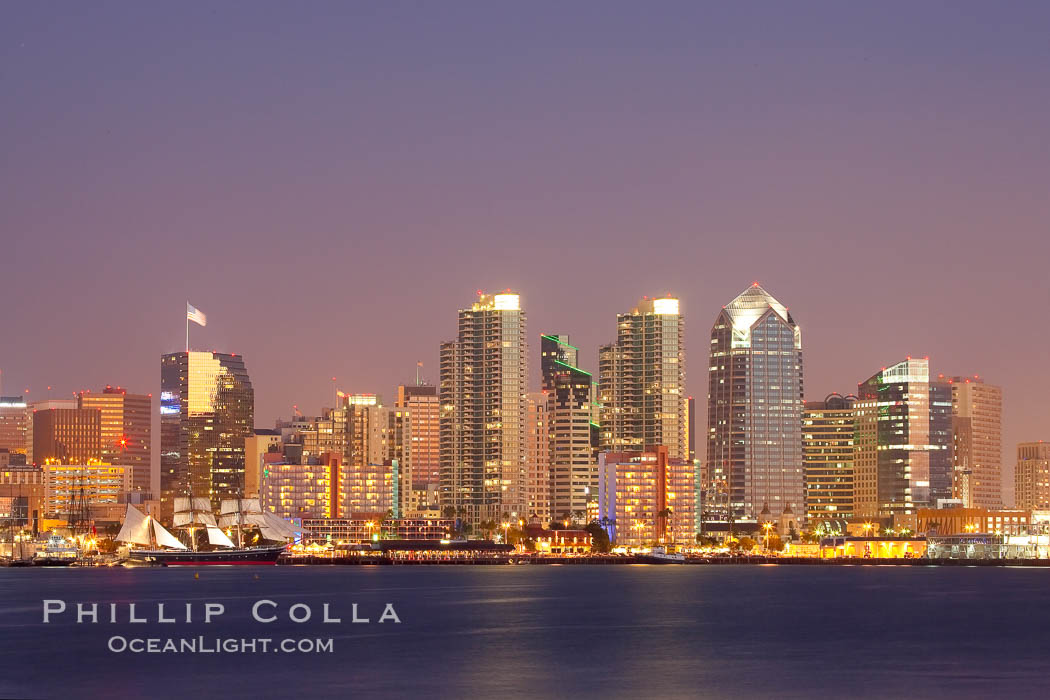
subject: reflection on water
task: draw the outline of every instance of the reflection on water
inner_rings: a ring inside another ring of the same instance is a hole
[[[1050,571],[975,568],[610,566],[456,567],[232,568],[191,570],[0,570],[0,697],[269,697],[277,695],[384,697],[885,697],[1038,696],[1050,665],[1046,641],[1050,628]],[[115,654],[106,650],[106,639],[113,635],[146,637],[334,637],[333,654]],[[75,602],[135,602],[155,618],[156,603],[224,603],[228,612],[212,624],[74,624],[75,613],[48,625],[41,624],[41,601],[50,597]],[[251,603],[264,598],[278,602],[279,621],[265,625],[250,620]],[[288,606],[301,600],[314,610],[313,621],[299,625],[287,619]],[[386,602],[393,603],[403,624],[376,624]],[[320,625],[321,605],[327,602],[344,624]],[[353,602],[372,624],[349,624]]]

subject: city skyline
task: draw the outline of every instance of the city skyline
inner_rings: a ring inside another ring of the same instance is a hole
[[[272,418],[266,417],[258,417],[259,392],[256,392],[256,411],[255,428],[267,428],[272,426],[279,420],[283,418],[290,418],[296,409],[307,415],[321,415],[325,410],[334,407],[332,392],[335,385],[340,393],[344,387],[337,377],[319,377],[316,372],[307,371],[302,373],[304,383],[317,383],[319,379],[328,381],[322,381],[329,396],[320,399],[316,409],[302,404],[296,403],[289,407],[288,411],[278,411]],[[1045,438],[1037,436],[1014,441],[1007,437],[1012,432],[1008,421],[1003,419],[1003,437],[1001,451],[1003,456],[1002,473],[1002,492],[1007,500],[1012,495],[1014,482],[1013,471],[1015,465],[1012,456],[1015,446],[1022,442],[1037,441]],[[527,388],[529,392],[541,390],[542,386],[540,344],[545,334],[541,333],[535,334],[528,330],[525,340],[530,341],[527,357],[529,379]],[[346,393],[371,393],[381,397],[386,405],[394,406],[398,384],[392,387],[385,386],[377,386],[373,384],[364,388],[356,387],[352,389],[346,386]],[[63,400],[59,388],[51,386],[48,389],[48,396],[42,397],[29,393],[24,396],[30,402],[47,400],[54,404],[67,402],[75,406],[76,400]],[[216,352],[221,354],[229,351],[219,348],[212,350],[205,350],[199,347],[196,339],[208,329],[195,328],[190,339],[191,348],[196,352]],[[427,385],[436,387],[438,383],[427,375],[425,362],[421,373],[418,378]],[[529,298],[523,293],[519,294],[519,290],[514,290],[514,296],[518,296],[522,309],[527,308]],[[590,354],[599,355],[601,346],[597,348],[580,348],[579,355],[584,356]],[[930,363],[931,371],[946,377],[951,376],[946,372],[941,372],[935,357]],[[689,317],[686,305],[679,299],[675,297],[681,306],[681,314],[683,319]],[[684,352],[688,369],[689,363],[688,359],[693,350],[686,342]],[[159,396],[160,384],[159,377],[155,386],[150,386],[150,394],[157,393]],[[21,391],[12,392],[4,385],[2,396],[19,395]],[[687,369],[686,374],[687,380],[686,384],[688,392],[696,382],[695,375],[692,382],[689,381],[689,373]],[[707,391],[705,371],[704,386],[698,396],[706,397]],[[799,322],[798,328],[806,328],[807,342],[809,336],[809,325]],[[807,391],[804,397],[806,401],[814,401],[815,390],[812,395]],[[160,435],[159,424],[155,419],[153,427],[154,433]],[[750,284],[749,289],[761,288],[756,280]],[[1010,405],[1010,393],[1006,392],[1007,396],[1004,402],[1005,407]],[[695,429],[703,431],[707,422],[701,422]],[[707,468],[706,454],[701,453],[700,458]],[[594,364],[594,373],[597,374],[598,361],[595,357]],[[855,379],[846,383],[851,386],[857,384],[859,380]],[[809,356],[810,348],[808,342],[805,346],[807,358]],[[703,444],[704,436],[698,433],[697,438]],[[236,352],[231,355],[245,357],[244,353]],[[265,382],[265,378],[258,380],[253,377],[253,382]],[[80,389],[72,393],[78,395],[86,389]],[[418,361],[413,371],[420,371]],[[806,371],[807,377],[811,368],[807,363]],[[158,454],[154,449],[154,460],[155,464]],[[702,400],[703,408],[707,408],[707,402]],[[481,295],[482,290],[476,290],[475,294]],[[643,296],[643,300],[647,298],[652,299],[659,298]],[[614,312],[612,316],[614,320],[618,312]],[[982,374],[978,376],[983,380],[986,376]],[[955,379],[966,379],[956,375]],[[246,357],[246,361],[251,362],[250,357]],[[581,362],[584,368],[589,365]],[[142,390],[133,387],[132,390]],[[687,396],[694,396],[690,392]],[[531,337],[536,334],[536,338]]]

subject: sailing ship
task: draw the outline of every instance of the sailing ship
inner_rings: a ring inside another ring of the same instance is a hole
[[[231,499],[223,500],[221,518],[225,527],[236,527],[239,545],[234,543],[220,527],[212,511],[210,499],[201,497],[177,497],[174,501],[173,528],[186,531],[189,542],[188,546],[168,531],[152,517],[148,516],[129,504],[124,524],[116,539],[130,544],[144,545],[144,549],[131,547],[128,560],[132,563],[163,565],[273,565],[287,545],[287,539],[294,538],[295,532],[287,522],[270,513],[264,513],[258,506],[258,499]],[[251,526],[259,529],[258,540],[270,540],[266,543],[243,546],[244,530]],[[206,542],[198,542],[203,531]]]

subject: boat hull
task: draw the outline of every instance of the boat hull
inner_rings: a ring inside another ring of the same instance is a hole
[[[191,566],[214,565],[274,565],[287,545],[277,545],[245,548],[202,551],[166,550],[130,550],[129,559],[133,562],[153,563],[157,565],[175,566],[180,565]]]

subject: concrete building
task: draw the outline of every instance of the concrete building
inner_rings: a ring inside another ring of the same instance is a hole
[[[283,519],[311,518],[328,518],[335,517],[337,513],[333,509],[333,477],[338,480],[338,465],[333,469],[332,464],[294,464],[279,462],[266,465],[262,473],[261,489],[259,495],[261,504]]]
[[[101,412],[96,409],[62,408],[52,408],[45,410],[36,410],[33,414],[33,456],[36,464],[44,464],[52,462],[67,464],[82,464],[102,461]]]
[[[599,453],[600,480],[599,485],[599,519],[607,529],[613,542],[621,546],[637,547],[654,544],[694,544],[695,533],[693,489],[694,484],[693,465],[688,459],[669,459],[667,448],[658,445],[641,452]]]
[[[985,383],[978,375],[972,377],[951,377],[946,380],[951,388],[952,416],[952,497],[962,501],[967,508],[1002,509],[1002,387]],[[939,379],[946,381],[942,374]]]
[[[803,410],[802,425],[802,440],[806,519],[812,524],[822,520],[848,520],[854,517],[854,484],[853,463],[855,419],[853,406],[856,396],[831,394],[822,401],[806,402]]]
[[[857,400],[854,404],[856,431],[854,456],[855,510],[858,517],[869,518],[913,513],[919,508],[934,506],[938,500],[950,498],[952,481],[951,454],[951,390],[947,382],[930,381],[928,359],[909,358],[877,373],[858,386]]]
[[[397,388],[397,399],[394,404],[394,408],[408,412],[408,418],[405,424],[405,472],[411,474],[413,484],[432,484],[436,487],[441,478],[441,411],[437,393],[437,387],[424,384],[409,385],[403,384]]]
[[[0,396],[0,449],[5,449],[14,454],[27,454],[27,425],[28,421],[27,412],[27,404],[23,396]]]
[[[244,497],[253,497],[260,496],[262,477],[266,464],[266,455],[280,452],[282,447],[281,434],[278,430],[264,429],[254,429],[252,434],[245,438],[245,464]]]
[[[77,406],[81,409],[94,409],[100,411],[101,423],[101,462],[123,465],[130,473],[131,489],[145,494],[152,494],[152,429],[153,407],[152,394],[130,394],[121,387],[106,386],[101,392],[79,392]]]
[[[756,282],[721,309],[710,333],[707,462],[709,500],[722,500],[735,518],[755,518],[766,506],[777,517],[787,508],[796,513],[804,512],[801,434],[803,383],[801,331],[788,309]]]
[[[599,450],[615,452],[642,452],[647,445],[665,445],[671,459],[686,459],[688,455],[687,414],[684,386],[684,321],[676,298],[644,299],[629,312],[617,315],[617,338],[615,343],[601,347],[599,353],[599,402],[601,406]]]
[[[527,395],[526,433],[525,438],[526,466],[526,489],[527,501],[525,515],[530,519],[537,519],[543,523],[549,523],[551,519],[551,494],[553,481],[551,471],[551,432],[548,408],[548,395],[544,392],[532,392]]]
[[[37,462],[33,454],[34,438],[34,422],[33,417],[36,412],[54,409],[76,409],[79,407],[76,399],[49,399],[39,400],[28,402],[26,410],[26,447],[27,463],[32,464]]]
[[[457,340],[442,343],[440,350],[441,504],[455,508],[471,523],[489,520],[501,521],[505,513],[515,520],[523,516],[526,509],[525,423],[528,370],[528,346],[526,332],[526,312],[521,308],[520,295],[509,292],[483,295],[469,308],[459,310]]]
[[[45,496],[43,507],[45,516],[63,520],[77,519],[77,510],[100,504],[119,504],[125,501],[128,493],[131,489],[131,472],[121,465],[95,464],[46,464],[42,466]]]
[[[1043,510],[1050,509],[1050,443],[1039,441],[1019,443],[1017,447],[1017,459],[1015,471],[1015,508],[1023,510]]]

